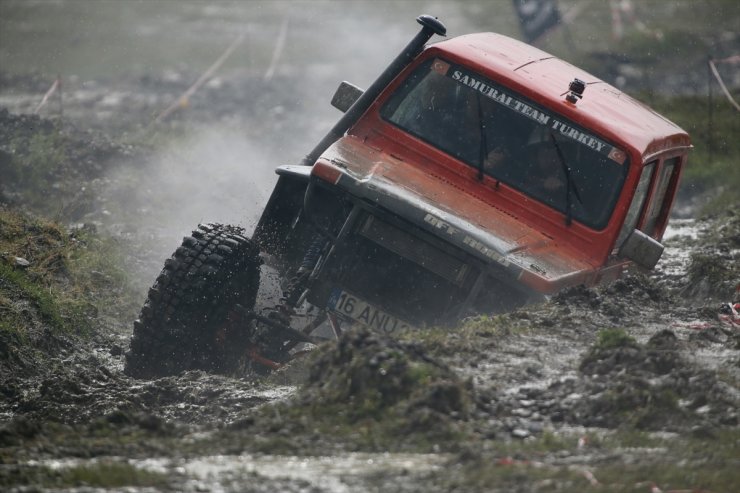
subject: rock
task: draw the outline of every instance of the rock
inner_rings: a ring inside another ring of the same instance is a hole
[[[531,433],[540,433],[543,431],[544,427],[542,423],[536,422],[531,422],[528,424],[528,428]]]
[[[706,414],[710,412],[711,408],[711,406],[709,405],[705,405],[700,407],[695,410],[696,413],[701,415],[702,414]]]
[[[511,431],[511,434],[513,437],[523,439],[528,437],[532,434],[527,430],[519,428],[518,428]]]
[[[13,262],[15,267],[21,268],[24,269],[29,267],[30,266],[30,262],[24,258],[20,257],[14,257],[14,261]]]

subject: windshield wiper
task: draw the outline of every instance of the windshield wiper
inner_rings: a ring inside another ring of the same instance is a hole
[[[580,204],[583,205],[583,203],[577,188],[572,179],[571,170],[566,161],[564,155],[552,130],[550,130],[549,134],[557,153],[561,167],[566,177],[566,225],[571,225],[572,221],[572,211],[571,190]]]
[[[484,166],[487,153],[487,148],[486,127],[484,118],[480,93],[476,91],[476,97],[478,109],[478,114],[480,126],[480,141],[479,155],[478,176],[478,180],[482,181],[484,177]]]

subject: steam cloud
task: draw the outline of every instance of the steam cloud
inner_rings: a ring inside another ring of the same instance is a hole
[[[250,14],[245,4],[218,4],[225,11],[204,9],[202,17],[204,23],[214,16],[232,18],[221,32],[222,37],[229,37],[241,30],[247,32],[245,45],[234,52],[231,71],[225,65],[224,74],[215,74],[220,82],[191,97],[193,108],[178,116],[188,120],[187,136],[163,147],[145,163],[123,163],[108,174],[102,200],[112,226],[151,239],[146,277],[154,278],[162,261],[199,222],[217,222],[240,225],[251,233],[276,180],[275,167],[282,164],[297,164],[340,116],[328,103],[340,80],[346,80],[366,88],[420,28],[413,19],[428,10],[425,3],[408,5],[390,21],[388,12],[363,3],[347,6],[350,12],[337,10],[338,3],[313,3],[307,13],[308,20],[288,19],[288,31],[280,58],[269,80],[262,77],[268,61],[274,59],[277,36],[288,15],[287,5],[260,4],[261,11]],[[210,89],[218,89],[219,83],[234,91],[239,102],[231,104],[219,99],[217,115],[211,109],[204,121],[196,121],[204,112],[195,107]],[[435,15],[460,20],[460,4],[434,4]],[[232,89],[245,81],[250,88]],[[269,16],[270,22],[260,23],[259,18]],[[199,43],[197,37],[190,36],[189,43]],[[325,35],[316,36],[317,25]],[[187,4],[190,10],[199,4]]]

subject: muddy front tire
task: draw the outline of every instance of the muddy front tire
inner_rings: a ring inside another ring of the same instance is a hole
[[[236,303],[247,309],[253,308],[259,286],[260,266],[259,249],[253,242],[245,237],[241,228],[217,224],[205,224],[198,227],[166,262],[149,293],[138,320],[134,324],[134,333],[126,358],[125,373],[137,378],[149,378],[175,374],[192,369],[220,372],[232,371],[238,363],[240,342],[238,334],[228,333],[226,320]]]

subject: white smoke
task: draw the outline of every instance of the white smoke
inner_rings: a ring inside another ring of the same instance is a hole
[[[344,3],[320,2],[303,4],[299,12],[292,8],[293,4],[276,2],[266,3],[246,3],[186,4],[189,14],[199,20],[191,26],[196,31],[219,36],[225,48],[239,33],[246,33],[244,42],[214,78],[219,80],[191,96],[192,109],[184,109],[174,116],[185,121],[186,134],[171,140],[144,163],[124,163],[108,175],[109,185],[102,199],[112,222],[127,230],[151,236],[155,244],[148,254],[157,257],[150,265],[159,264],[199,222],[217,222],[240,225],[251,232],[271,192],[276,179],[275,167],[282,164],[297,164],[331,127],[341,114],[328,104],[339,81],[346,80],[366,88],[419,30],[415,17],[425,12],[461,23],[460,4],[445,2],[414,2],[401,6],[395,14],[371,2]],[[239,96],[241,101],[230,106],[219,99],[219,115],[203,108],[219,84]],[[201,57],[196,65],[193,60],[172,60],[176,63],[190,62],[189,71],[202,71],[210,64]],[[190,36],[184,39],[193,45],[194,53],[202,37]],[[285,39],[279,40],[281,29],[287,23]],[[468,32],[468,27],[456,25],[456,32]],[[247,94],[237,90],[248,83]],[[182,32],[171,31],[173,37],[182,36]],[[204,114],[208,115],[205,121],[196,121]],[[152,267],[151,277],[155,275],[158,268]],[[270,69],[269,81],[263,74]]]

